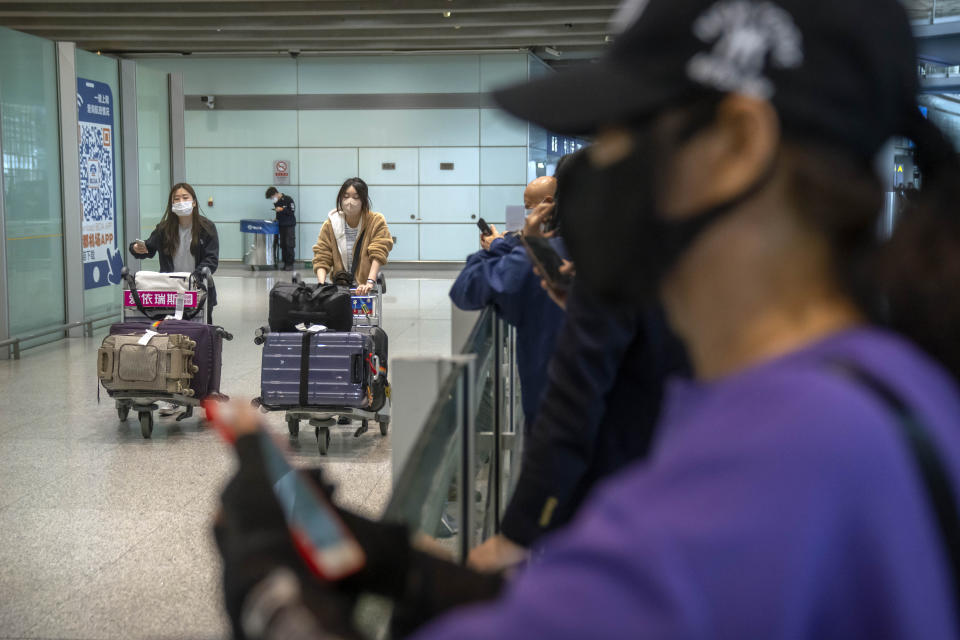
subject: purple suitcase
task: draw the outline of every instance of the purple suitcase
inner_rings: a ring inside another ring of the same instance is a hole
[[[373,363],[374,344],[371,335],[354,332],[284,332],[266,334],[263,347],[261,377],[261,403],[268,408],[313,407],[329,408],[333,407],[364,408],[369,406],[373,379]],[[309,353],[306,359],[301,358],[303,353]]]
[[[194,363],[199,369],[194,376],[191,386],[195,393],[195,399],[202,399],[220,391],[220,386],[222,363],[222,341],[230,335],[221,327],[184,320],[165,320],[152,330],[162,333],[186,335],[197,343],[195,350]],[[140,322],[125,322],[111,325],[110,333],[115,335],[142,334],[151,326]]]

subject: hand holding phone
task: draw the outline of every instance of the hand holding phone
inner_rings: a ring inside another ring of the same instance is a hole
[[[481,236],[487,236],[493,234],[493,230],[492,230],[487,222],[482,217],[477,221],[477,225],[481,232]]]
[[[293,469],[271,437],[262,429],[258,414],[249,406],[237,402],[224,405],[208,399],[204,404],[209,424],[228,442],[233,443],[245,436],[252,435],[256,437],[264,472],[282,512],[295,548],[312,573],[323,580],[334,581],[347,577],[362,568],[366,561],[365,554],[357,541],[345,526],[334,508],[316,485],[302,474]],[[241,467],[238,473],[238,480],[244,472],[244,461],[241,455]]]
[[[527,251],[528,255],[541,276],[549,286],[559,291],[566,291],[572,284],[573,278],[568,269],[564,269],[564,260],[553,248],[547,239],[541,237],[524,235],[521,240]]]

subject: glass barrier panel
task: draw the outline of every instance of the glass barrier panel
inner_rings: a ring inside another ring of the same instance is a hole
[[[463,401],[465,366],[456,365],[442,385],[435,404],[398,480],[384,516],[385,520],[405,523],[418,534],[423,543],[445,550],[454,558],[460,545],[460,523],[462,519],[458,500],[462,477],[460,471],[461,466],[462,432],[459,407]]]

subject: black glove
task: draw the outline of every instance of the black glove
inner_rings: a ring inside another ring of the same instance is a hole
[[[237,473],[228,484],[222,495],[223,510],[214,527],[215,537],[224,562],[224,589],[226,608],[236,638],[246,638],[241,622],[248,594],[269,575],[281,568],[288,568],[299,580],[303,603],[314,615],[324,629],[346,638],[357,636],[349,624],[353,605],[352,598],[311,575],[293,545],[285,519],[271,487],[265,468],[258,435],[250,435],[237,439],[236,446],[240,466]]]

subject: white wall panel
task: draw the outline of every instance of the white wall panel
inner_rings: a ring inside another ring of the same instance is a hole
[[[186,110],[185,115],[185,139],[187,147],[297,147],[297,114],[296,110],[284,111],[276,111],[270,110],[256,111]]]
[[[409,223],[415,222],[419,214],[419,191],[417,186],[385,186],[377,185],[369,187],[369,193],[372,203],[373,210],[382,213],[388,223],[401,222]]]
[[[421,148],[419,153],[420,175],[420,185],[468,185],[477,184],[479,180],[479,148],[463,148],[447,147],[445,148]],[[453,170],[440,169],[443,163],[453,163]]]
[[[299,219],[305,222],[322,222],[326,220],[330,211],[335,208],[339,185],[337,186],[304,186],[300,187],[301,201],[298,206]]]
[[[417,185],[419,180],[419,153],[417,148],[361,148],[359,152],[359,171],[358,175],[370,185]],[[389,163],[394,165],[394,169],[383,170],[383,163]]]
[[[433,109],[375,110],[317,110],[300,112],[300,145],[306,147],[405,147],[428,146],[479,146],[479,109]],[[514,144],[509,142],[497,144]]]
[[[526,147],[483,147],[481,151],[481,163],[480,184],[502,185],[525,184],[527,151]]]
[[[508,54],[486,54],[481,56],[481,91],[488,92],[525,81],[527,77],[528,66],[527,59],[527,54],[519,53],[510,53]]]
[[[481,131],[481,146],[527,146],[527,123],[512,116],[498,109],[481,109],[480,113]]]
[[[202,212],[216,223],[246,219],[274,219],[275,215],[272,202],[265,198],[265,192],[268,185],[259,186],[217,186],[193,184]],[[297,207],[298,221],[300,202],[298,186],[280,186],[281,192],[293,198]],[[213,207],[207,206],[211,196],[215,202]]]
[[[489,223],[504,224],[506,217],[505,212],[506,206],[523,206],[523,194],[525,186],[480,186],[480,206],[481,216]]]
[[[420,260],[449,261],[463,261],[469,255],[479,250],[479,232],[475,224],[434,224],[434,225],[420,225]]]
[[[298,150],[290,148],[261,149],[257,148],[186,148],[187,182],[214,185],[263,185],[264,189],[273,182],[273,163],[279,159],[296,160]],[[293,162],[291,169],[291,184],[297,184],[299,180],[298,163]]]
[[[420,188],[420,218],[425,222],[449,222],[464,223],[475,222],[478,216],[479,208],[479,186],[425,186]]]
[[[189,95],[236,95],[297,94],[296,61],[288,58],[246,58],[214,59],[194,58],[188,59],[162,58],[160,59],[137,59],[137,64],[170,72],[181,71],[184,75],[184,92]]]
[[[313,252],[312,247],[317,242],[320,231],[322,227],[322,223],[303,223],[298,225],[298,239],[296,252],[298,260],[313,260]]]
[[[410,93],[474,93],[480,90],[480,61],[477,55],[440,55],[394,56],[375,55],[366,56],[308,58],[299,60],[299,85],[301,94]]]
[[[243,256],[243,241],[239,222],[223,223],[217,224],[217,230],[220,247],[219,252],[219,256],[221,260],[241,260]]]
[[[389,262],[415,261],[419,260],[419,231],[420,225],[416,224],[389,224],[391,234],[395,240],[394,246],[389,256]]]
[[[354,148],[321,149],[313,148],[301,148],[300,153],[300,184],[305,185],[315,185],[340,186],[347,179],[358,175],[358,150]]]

